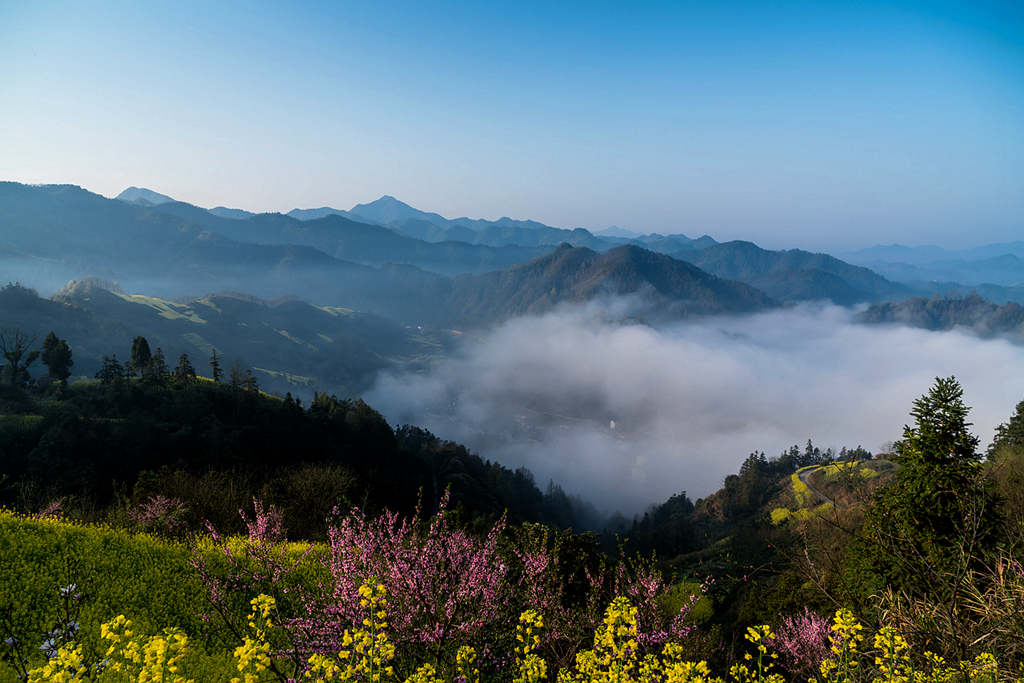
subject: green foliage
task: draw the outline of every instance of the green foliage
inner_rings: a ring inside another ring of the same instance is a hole
[[[443,442],[424,430],[404,427],[397,435],[381,414],[362,401],[318,393],[307,410],[290,398],[283,400],[209,381],[169,376],[159,383],[126,378],[116,371],[116,359],[109,359],[105,383],[73,384],[65,401],[37,406],[43,412],[29,423],[0,420],[0,472],[8,476],[6,488],[0,488],[0,503],[15,504],[25,500],[20,493],[33,489],[32,511],[59,497],[89,498],[97,507],[110,506],[118,490],[133,490],[136,504],[158,494],[186,502],[190,511],[188,523],[199,529],[206,518],[226,531],[237,530],[237,509],[256,496],[285,508],[285,524],[295,538],[323,538],[326,518],[336,504],[344,510],[356,504],[368,511],[393,510],[411,514],[421,491],[432,492],[425,504],[435,506],[433,492],[451,486],[453,504],[465,515],[464,523],[472,528],[485,528],[507,511],[511,522],[538,521],[562,527],[591,528],[601,524],[592,508],[551,482],[546,493],[539,489],[531,473],[523,468],[514,471],[484,460],[457,443]]]
[[[569,496],[555,482],[550,482],[545,492],[539,489],[532,473],[526,467],[512,470],[492,461],[485,460],[460,444],[438,438],[427,430],[404,424],[395,432],[400,445],[416,455],[431,470],[435,492],[448,490],[451,505],[467,515],[463,523],[474,529],[485,530],[504,514],[510,523],[539,522],[562,528],[586,529],[595,528],[600,521],[592,506],[576,496]],[[436,494],[430,502],[435,506],[438,501]]]
[[[210,363],[212,380],[218,383],[223,380],[223,371],[220,364],[220,359],[215,348],[212,353]]]
[[[686,623],[697,625],[708,622],[714,614],[714,608],[711,598],[704,594],[704,587],[698,583],[682,581],[674,585],[663,606],[666,612],[672,614],[678,614],[682,608],[692,605],[686,617]]]
[[[70,375],[70,370],[74,363],[71,350],[66,340],[59,340],[52,330],[43,341],[41,359],[43,363],[48,369],[50,374],[53,378],[66,384],[67,379]]]
[[[19,633],[41,635],[49,630],[57,617],[55,596],[60,588],[72,583],[78,584],[87,597],[81,612],[82,629],[98,633],[100,624],[112,615],[127,613],[136,614],[140,624],[153,629],[175,626],[197,633],[201,626],[196,609],[203,599],[202,588],[189,563],[191,555],[187,547],[167,543],[150,536],[96,526],[82,526],[53,519],[33,519],[0,510],[0,593],[9,603],[12,622]],[[81,569],[76,575],[68,575],[66,561],[72,558]]]
[[[133,341],[131,349],[130,367],[133,372],[140,375],[144,374],[149,363],[152,357],[152,353],[146,339],[141,336],[137,336]]]
[[[997,503],[982,476],[977,438],[968,431],[967,415],[969,410],[962,402],[962,389],[955,378],[938,378],[929,393],[914,402],[915,426],[905,426],[903,438],[896,446],[899,469],[895,484],[879,490],[867,518],[859,555],[867,575],[861,589],[875,591],[889,587],[915,594],[933,595],[951,592],[965,568],[979,562],[994,545],[999,522]]]
[[[196,372],[187,354],[183,353],[179,358],[178,362],[174,370],[174,375],[180,379],[196,379]]]
[[[993,459],[1000,449],[1024,449],[1024,400],[1017,404],[1014,414],[1007,423],[1001,423],[996,429],[994,440],[989,447],[987,453],[989,459]]]
[[[141,373],[143,380],[152,383],[157,383],[161,381],[170,374],[162,349],[158,347],[155,353],[153,353],[145,365]]]
[[[104,356],[101,369],[95,375],[95,379],[100,380],[102,384],[108,384],[116,380],[125,378],[131,375],[130,371],[125,368],[121,363],[117,361],[116,354],[112,356]]]
[[[629,532],[624,547],[625,552],[644,557],[654,556],[666,558],[672,558],[696,549],[700,546],[692,518],[695,507],[684,491],[671,497],[665,503],[654,506],[639,519],[635,520]]]

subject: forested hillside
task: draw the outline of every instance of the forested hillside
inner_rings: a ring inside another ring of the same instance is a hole
[[[777,306],[777,302],[754,288],[713,276],[678,260],[631,245],[620,246],[602,255],[585,248],[562,245],[554,253],[519,266],[478,276],[462,276],[455,278],[447,307],[453,322],[460,321],[471,326],[494,323],[515,316],[547,312],[561,302],[579,303],[610,294],[636,295],[647,314],[672,319],[732,312],[736,313],[749,312]]]
[[[109,363],[102,381],[80,382],[58,391],[59,383],[45,392],[61,398],[37,402],[32,394],[7,382],[0,390],[0,504],[23,509],[41,509],[54,500],[87,517],[113,505],[123,497],[169,496],[184,501],[192,512],[191,523],[200,525],[205,518],[227,531],[240,528],[236,510],[256,496],[287,510],[286,524],[295,538],[323,538],[325,520],[333,507],[358,505],[368,511],[390,510],[409,515],[419,502],[435,509],[442,491],[451,490],[451,503],[464,514],[466,524],[488,525],[507,513],[509,521],[549,523],[564,528],[594,524],[595,512],[579,499],[572,500],[555,484],[542,493],[528,470],[512,471],[414,427],[391,428],[381,415],[361,401],[320,394],[306,407],[289,395],[282,399],[263,394],[242,376],[227,371],[223,383],[184,374],[180,360],[163,371],[149,368],[138,378],[122,364]]]
[[[974,291],[965,296],[956,293],[941,295],[937,294],[930,298],[917,297],[899,302],[877,302],[857,316],[861,322],[872,324],[895,323],[939,331],[960,328],[970,329],[983,336],[1006,336],[1018,342],[1024,340],[1024,311],[1020,304],[1011,301],[1003,305],[999,305],[982,297]]]
[[[195,359],[199,375],[210,376],[208,360],[215,351],[220,354],[225,367],[236,364],[255,373],[265,390],[282,394],[290,391],[310,399],[314,391],[327,392],[348,398],[365,389],[381,369],[403,367],[414,371],[444,357],[446,335],[405,328],[385,318],[344,309],[315,307],[291,296],[270,302],[248,295],[228,292],[178,303],[139,295],[127,296],[113,283],[88,277],[65,286],[51,299],[41,298],[36,291],[14,284],[0,288],[0,317],[7,327],[17,327],[44,337],[48,330],[60,330],[75,354],[74,378],[92,378],[101,368],[104,355],[118,355],[124,360],[134,338],[143,335],[171,361],[186,353]]]

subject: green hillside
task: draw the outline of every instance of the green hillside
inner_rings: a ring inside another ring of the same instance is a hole
[[[104,356],[115,355],[127,361],[134,337],[145,336],[153,350],[160,347],[172,368],[181,354],[188,354],[199,374],[210,376],[209,359],[216,350],[226,367],[238,361],[243,369],[252,369],[265,390],[311,397],[314,390],[352,397],[368,386],[380,369],[401,367],[413,370],[426,367],[444,357],[444,337],[405,328],[386,318],[345,309],[316,307],[294,298],[268,302],[255,297],[227,293],[181,303],[109,290],[114,285],[91,278],[69,284],[50,300],[39,297],[34,291],[16,285],[0,288],[0,317],[6,327],[19,327],[42,338],[51,330],[58,331],[72,349],[75,362],[73,377],[92,378],[100,369]]]

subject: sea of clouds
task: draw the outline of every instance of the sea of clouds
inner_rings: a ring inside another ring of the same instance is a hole
[[[821,449],[862,446],[872,452],[900,438],[914,401],[929,390],[937,376],[955,375],[963,387],[974,431],[986,449],[998,424],[1008,420],[1024,393],[1024,348],[999,339],[981,339],[966,331],[932,332],[900,326],[856,324],[852,310],[829,305],[806,305],[754,315],[652,325],[625,316],[637,303],[626,298],[610,298],[584,306],[560,308],[547,315],[517,318],[466,341],[449,360],[428,372],[383,374],[365,398],[394,424],[417,424],[444,438],[464,443],[486,459],[533,471],[542,489],[550,479],[607,510],[633,514],[684,490],[693,499],[713,493],[753,450],[775,457],[794,444],[803,448],[809,438]]]

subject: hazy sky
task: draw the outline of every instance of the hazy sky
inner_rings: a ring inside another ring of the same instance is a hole
[[[0,0],[0,180],[76,184],[111,197],[133,184],[199,205],[278,211],[327,205],[345,209],[390,194],[420,209],[452,217],[534,219],[557,227],[599,230],[614,224],[630,230],[752,240],[767,248],[847,249],[892,242],[960,247],[1022,238],[1024,225],[1024,11],[1019,3],[633,2],[514,0],[491,2],[264,2],[75,2]]]

